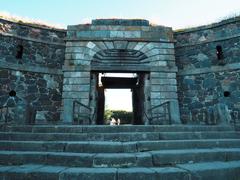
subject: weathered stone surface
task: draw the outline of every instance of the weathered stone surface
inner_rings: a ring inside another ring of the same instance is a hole
[[[91,179],[106,180],[116,180],[117,178],[117,169],[113,168],[106,168],[108,169],[102,168],[71,168],[67,169],[62,172],[61,173],[59,178],[60,180],[71,179],[76,179],[87,180]]]
[[[121,180],[127,179],[138,180],[145,180],[143,179],[155,180],[154,171],[148,168],[137,168],[125,169],[121,168],[119,169],[118,170],[118,179]]]

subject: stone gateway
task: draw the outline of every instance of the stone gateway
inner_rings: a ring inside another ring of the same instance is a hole
[[[175,179],[184,180],[200,179],[207,180],[239,180],[240,174],[240,142],[239,138],[240,120],[240,16],[209,25],[175,31],[171,28],[157,25],[151,25],[148,20],[134,19],[96,19],[90,24],[71,25],[64,29],[58,29],[36,24],[31,24],[0,19],[0,179],[79,179],[124,180],[151,179],[155,180],[164,179],[171,180]],[[130,125],[109,126],[104,124],[105,89],[132,89],[133,119]],[[117,77],[106,75],[115,73],[132,74],[132,77]]]

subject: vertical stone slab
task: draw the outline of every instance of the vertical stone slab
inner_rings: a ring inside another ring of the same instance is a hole
[[[181,124],[180,115],[180,113],[178,101],[170,101],[170,115],[171,123],[174,124]]]
[[[63,112],[63,123],[66,124],[72,124],[73,120],[73,99],[64,99],[63,102],[64,109]]]
[[[94,124],[92,125],[96,124],[96,120],[97,106],[97,92],[98,74],[96,73],[92,73],[91,76],[91,82],[90,103],[89,102],[91,109],[91,124]]]
[[[151,107],[150,94],[150,74],[148,73],[149,74],[145,74],[144,79],[144,97],[145,95],[144,100],[145,100],[144,103],[144,110],[146,114],[144,115],[143,120],[143,121],[145,125],[149,125],[150,123],[148,118],[151,116],[148,111]]]

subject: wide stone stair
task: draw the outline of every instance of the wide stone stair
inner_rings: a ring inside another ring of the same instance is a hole
[[[86,180],[90,179],[99,180],[183,180],[240,180],[240,133],[230,126],[196,126],[182,125],[146,126],[80,126],[54,125],[22,126],[6,126],[2,125],[0,128],[0,180],[16,179],[18,180],[35,179],[51,179],[70,180],[75,179]]]

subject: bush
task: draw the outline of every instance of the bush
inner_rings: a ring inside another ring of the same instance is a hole
[[[121,124],[131,124],[132,122],[133,116],[133,112],[129,112],[124,110],[105,110],[104,117],[105,123],[108,120],[112,119],[110,118],[115,118],[116,120],[119,119],[121,120]]]

